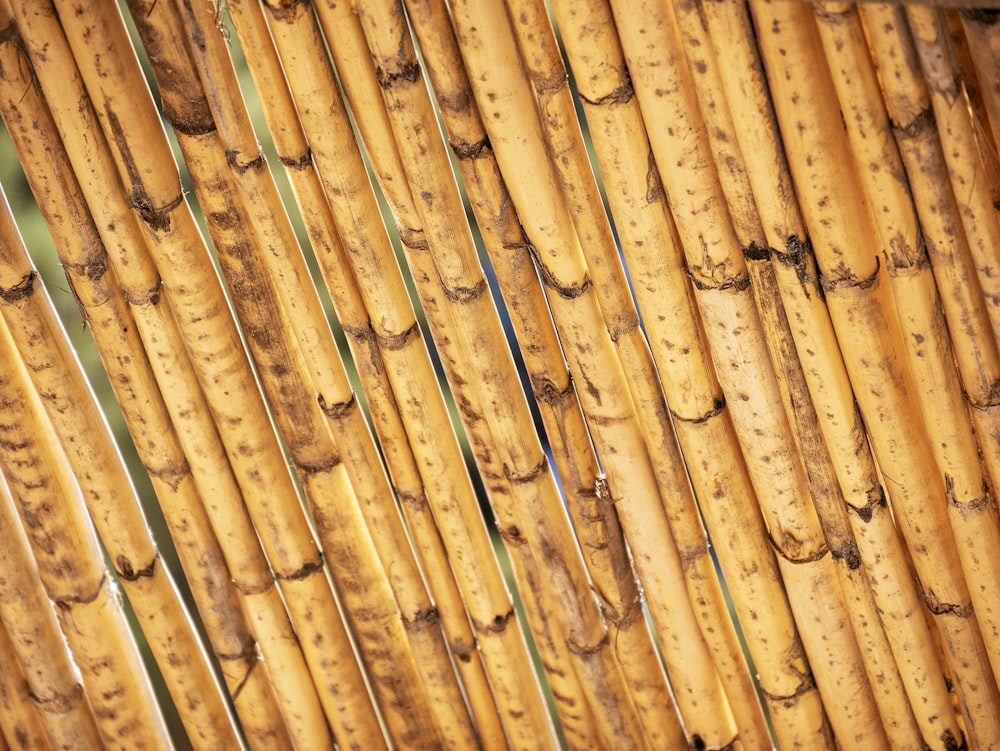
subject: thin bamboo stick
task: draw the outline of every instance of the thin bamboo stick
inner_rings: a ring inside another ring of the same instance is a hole
[[[828,58],[840,101],[853,115],[845,120],[854,155],[860,164],[880,164],[881,170],[858,169],[870,202],[877,209],[872,212],[879,230],[888,273],[921,407],[938,464],[945,473],[949,515],[979,628],[996,675],[1000,675],[1000,560],[985,551],[1000,549],[1000,530],[994,498],[980,468],[978,447],[933,276],[911,196],[895,176],[905,172],[892,133],[856,10],[835,5],[823,7],[816,15]]]
[[[638,606],[640,596],[615,513],[600,474],[576,395],[522,229],[488,147],[485,131],[473,99],[444,3],[419,3],[407,7],[448,132],[487,249],[519,341],[524,343],[522,353],[580,543],[595,587],[600,596],[613,645],[626,676],[652,747],[677,746],[685,741],[641,610]]]
[[[258,662],[242,633],[231,634],[229,645],[214,644],[230,688],[241,687],[235,705],[252,746],[256,727],[271,745],[278,742],[281,720],[270,716],[262,696],[273,688],[289,718],[292,734],[302,746],[329,735],[301,651],[297,644],[233,474],[172,316],[159,316],[161,306],[129,307],[108,270],[108,257],[88,211],[49,112],[34,85],[26,87],[19,74],[3,81],[3,115],[25,171],[54,234],[73,288],[87,314],[99,348],[106,328],[128,338],[131,361],[139,358],[138,346],[129,336],[138,333],[150,344],[151,365],[163,392],[172,396],[166,403],[202,497],[210,500],[206,507],[229,564],[229,570],[271,674],[252,668]],[[4,71],[20,71],[29,69],[14,48],[4,47]],[[131,317],[137,311],[153,314]],[[313,735],[309,725],[319,728]]]
[[[452,11],[459,42],[491,144],[541,268],[541,275],[550,289],[549,302],[573,373],[586,375],[587,388],[579,392],[612,493],[665,650],[667,669],[689,737],[697,736],[711,748],[731,742],[736,732],[718,675],[689,600],[678,593],[686,591],[681,560],[673,541],[645,444],[638,429],[635,407],[589,276],[570,213],[559,192],[551,188],[557,178],[551,173],[535,105],[506,14],[500,9],[484,5],[453,4]],[[503,108],[490,102],[503,102]]]
[[[828,306],[875,453],[887,482],[896,518],[908,542],[922,584],[924,597],[941,629],[967,720],[972,743],[990,745],[996,733],[996,688],[970,606],[969,597],[947,519],[945,485],[935,463],[918,407],[913,403],[914,387],[905,360],[899,328],[873,243],[864,239],[871,236],[855,177],[847,168],[851,163],[845,136],[819,113],[836,110],[828,104],[835,98],[823,61],[817,58],[818,41],[812,21],[791,4],[753,3],[752,8],[759,28],[768,30],[759,39],[795,185],[803,199],[802,208],[815,243]],[[811,127],[797,128],[804,117]],[[838,201],[822,200],[822,196],[838,196]],[[796,60],[794,68],[783,61],[787,58]]]
[[[5,323],[0,326],[0,462],[32,547],[44,588],[56,609],[63,630],[75,658],[105,744],[114,749],[168,749],[171,743],[110,572],[105,568],[101,550],[80,491],[38,395],[34,393]]]
[[[749,176],[765,228],[783,303],[788,308],[797,350],[805,364],[804,373],[848,508],[848,515],[890,643],[926,744],[937,748],[942,735],[960,736],[935,649],[923,619],[912,616],[921,609],[905,554],[885,501],[824,300],[810,244],[800,215],[756,47],[749,42],[754,38],[750,17],[743,7],[713,3],[702,5],[715,48],[728,50],[720,59],[724,85],[732,108],[746,113],[736,135],[749,166]]]
[[[229,6],[243,47],[255,51],[248,61],[280,159],[285,166],[316,252],[337,257],[337,264],[329,264],[340,276],[326,281],[343,328],[353,335],[349,340],[359,370],[397,495],[408,502],[401,504],[436,602],[433,610],[418,602],[404,608],[409,630],[433,631],[433,620],[440,615],[442,625],[450,640],[480,738],[487,747],[502,742],[503,732],[481,660],[464,645],[474,645],[474,637],[428,505],[418,502],[423,493],[414,460],[395,408],[395,399],[369,339],[359,332],[370,331],[369,320],[336,229],[305,140],[260,4],[235,1]],[[358,410],[354,398],[323,405],[325,414],[335,423]],[[431,702],[440,712],[448,711],[449,703],[441,696]],[[462,713],[451,707],[452,718],[458,723]],[[387,495],[384,487],[374,495]],[[458,733],[446,732],[446,737],[456,737]]]
[[[6,627],[0,622],[0,739],[4,739],[0,746],[5,750],[10,747],[23,751],[52,751],[52,746],[46,734],[36,708],[30,699],[28,686]],[[4,502],[12,502],[5,481],[0,477],[0,482],[4,487],[0,494],[5,496]]]
[[[306,134],[372,323],[371,332],[397,398],[426,491],[466,604],[511,744],[518,748],[548,747],[552,734],[513,612],[452,428],[406,292],[344,110],[323,55],[308,36],[291,43],[277,39]]]
[[[30,698],[36,709],[49,739],[55,749],[98,748],[103,745],[90,705],[52,608],[38,575],[28,541],[17,517],[13,500],[5,483],[0,479],[0,528],[4,544],[0,550],[0,618],[23,670]]]

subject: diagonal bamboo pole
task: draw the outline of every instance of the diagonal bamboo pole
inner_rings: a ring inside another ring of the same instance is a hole
[[[94,715],[106,745],[115,749],[168,749],[171,743],[110,572],[107,568],[81,493],[40,399],[33,390],[5,323],[0,328],[0,463],[32,548],[42,582],[59,616],[60,623],[81,672],[83,684],[94,708]]]
[[[517,336],[525,345],[521,350],[581,546],[603,607],[611,638],[643,722],[644,729],[653,747],[676,746],[684,740],[641,609],[636,580],[621,536],[620,525],[599,472],[586,427],[527,244],[493,157],[470,89],[444,3],[408,4],[408,14],[421,47],[422,53],[458,163]]]
[[[28,751],[52,751],[53,747],[48,738],[36,708],[30,698],[28,685],[10,637],[2,623],[0,623],[0,748],[6,751],[10,748]],[[0,476],[0,484],[3,488],[0,492],[4,503],[13,503],[5,481]]]
[[[238,1],[229,5],[243,47],[255,51],[248,61],[280,159],[284,163],[316,252],[337,259],[336,263],[324,265],[338,276],[327,275],[327,285],[353,352],[395,489],[400,500],[435,601],[435,610],[416,603],[405,609],[410,630],[431,628],[437,612],[452,647],[480,739],[488,747],[503,740],[503,731],[480,658],[468,649],[475,640],[439,534],[422,491],[417,469],[395,406],[395,399],[373,344],[364,332],[370,332],[370,322],[336,229],[296,114],[294,105],[260,4]],[[358,408],[353,398],[338,404],[323,404],[325,414],[335,422]],[[440,696],[432,700],[441,714],[450,704]],[[453,720],[459,723],[462,712],[451,709]],[[446,737],[458,737],[458,732],[446,732]]]
[[[507,593],[452,428],[403,283],[329,67],[316,44],[318,37],[301,35],[294,42],[279,35],[276,40],[290,81],[295,83],[296,105],[367,310],[371,316],[371,332],[395,393],[424,484],[470,616],[510,742],[517,748],[549,747],[552,734]]]
[[[664,648],[667,669],[688,734],[713,748],[730,743],[737,732],[718,676],[689,599],[679,594],[685,591],[681,559],[672,537],[624,373],[616,353],[590,279],[571,216],[560,192],[552,189],[557,177],[551,173],[535,106],[506,13],[498,8],[463,3],[451,5],[459,42],[490,141],[539,264],[542,276],[549,288],[549,301],[572,370],[587,386],[579,392],[599,457],[604,464],[613,497]],[[504,102],[503,108],[490,102]]]
[[[37,710],[46,734],[55,749],[84,748],[98,748],[103,745],[88,699],[79,678],[67,645],[38,574],[28,541],[17,517],[13,500],[5,483],[0,479],[0,533],[4,542],[0,552],[0,627],[4,628],[23,670],[31,702]]]
[[[888,482],[895,517],[906,538],[923,588],[924,597],[940,628],[963,707],[972,744],[992,744],[997,732],[996,689],[977,627],[946,514],[945,483],[937,469],[918,408],[889,291],[882,278],[874,243],[864,241],[871,235],[854,175],[846,169],[851,162],[844,134],[821,116],[820,104],[836,100],[822,60],[818,59],[819,42],[808,9],[789,3],[753,3],[752,8],[758,27],[768,31],[758,37],[793,178],[803,200],[801,209],[812,232],[831,316],[879,465]],[[805,117],[812,127],[795,127]],[[839,196],[836,201],[822,201],[822,196]],[[793,69],[784,60],[788,57],[797,61]],[[793,97],[797,103],[795,113],[789,108]]]
[[[986,551],[1000,549],[1000,530],[994,498],[980,468],[979,451],[930,264],[910,192],[893,176],[905,173],[892,133],[857,14],[853,9],[828,4],[816,16],[840,102],[854,115],[847,118],[847,130],[857,162],[882,165],[880,171],[857,170],[872,205],[884,209],[872,212],[880,233],[886,264],[920,404],[938,464],[945,473],[949,515],[975,613],[995,675],[1000,674],[1000,560]]]
[[[231,690],[238,689],[235,705],[252,746],[256,730],[272,745],[279,742],[281,721],[268,711],[265,696],[273,689],[284,705],[293,735],[300,744],[316,743],[329,733],[299,649],[239,490],[172,316],[156,317],[161,306],[148,306],[138,309],[155,315],[132,318],[137,307],[130,307],[108,271],[108,257],[88,211],[49,112],[36,89],[17,76],[3,80],[3,116],[29,180],[53,231],[75,294],[88,315],[99,349],[109,330],[127,338],[131,361],[138,360],[141,345],[132,338],[137,332],[150,343],[152,358],[150,362],[162,391],[172,396],[166,403],[202,497],[212,500],[206,507],[227,560],[229,572],[272,675],[253,667],[259,662],[239,624],[229,623],[228,646],[212,641]],[[4,71],[19,71],[27,65],[12,48],[4,48]],[[318,725],[317,735],[310,734],[309,725]],[[72,216],[72,222],[57,221],[62,216]]]

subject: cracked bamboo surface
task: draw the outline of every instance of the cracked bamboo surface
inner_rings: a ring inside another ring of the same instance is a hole
[[[0,217],[0,595],[0,748],[66,748],[759,749],[988,749],[1000,743],[1000,528],[993,486],[1000,477],[1000,343],[997,320],[1000,95],[995,11],[831,2],[440,0],[134,0],[128,3],[0,2],[0,110],[26,181],[0,164],[11,211]],[[134,488],[71,350],[86,338],[121,410]],[[21,185],[31,188],[70,287],[67,307],[38,243]],[[52,305],[90,328],[71,345]],[[158,100],[142,76],[147,60]]]

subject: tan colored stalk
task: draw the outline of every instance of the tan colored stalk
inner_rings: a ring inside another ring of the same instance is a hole
[[[953,191],[960,210],[963,225],[976,268],[995,336],[1000,337],[1000,262],[995,251],[1000,245],[1000,224],[994,206],[995,199],[979,147],[968,100],[960,83],[960,69],[949,44],[948,32],[943,20],[932,7],[907,11],[907,17],[933,109],[938,130],[947,139],[948,147],[943,150]]]
[[[338,259],[327,267],[339,273],[336,277],[325,280],[356,360],[392,479],[403,508],[436,603],[436,611],[419,603],[403,608],[410,629],[433,632],[434,619],[439,617],[457,658],[456,662],[482,744],[488,748],[503,742],[503,731],[480,658],[468,648],[474,644],[474,637],[443,546],[423,493],[413,456],[395,408],[395,399],[370,337],[370,321],[359,293],[309,152],[260,4],[238,1],[229,5],[243,48],[254,50],[248,61],[281,161],[285,166],[316,252]],[[335,423],[357,412],[357,403],[354,399],[324,405],[324,412]],[[432,697],[432,705],[447,712],[447,700]],[[451,708],[452,718],[459,723],[462,712]],[[422,670],[432,667],[418,661]],[[446,737],[456,737],[458,733],[446,732]],[[383,487],[379,494],[388,495]]]
[[[487,137],[472,96],[444,3],[409,3],[408,16],[421,45],[422,53],[469,196],[480,222],[479,226],[519,341],[526,343],[521,350],[579,540],[595,587],[600,596],[613,645],[626,676],[652,747],[673,747],[685,741],[639,604],[638,588],[613,506],[599,471],[576,394],[520,224],[487,143]]]
[[[975,613],[995,674],[1000,676],[1000,558],[987,552],[1000,549],[1000,532],[995,501],[980,468],[979,451],[930,264],[912,199],[905,183],[894,176],[906,173],[891,133],[890,125],[856,9],[830,4],[817,13],[817,21],[841,104],[852,114],[845,118],[853,152],[859,164],[880,164],[880,170],[858,169],[876,221],[908,356],[924,418],[938,465],[945,474],[949,515]]]
[[[922,610],[907,560],[882,491],[819,282],[819,277],[801,218],[757,50],[749,15],[743,7],[719,2],[702,5],[715,48],[727,50],[718,60],[731,109],[745,113],[736,134],[749,168],[749,175],[770,247],[774,269],[813,402],[848,508],[848,515],[859,551],[911,704],[927,746],[944,749],[942,737],[961,737],[933,642],[924,620],[913,616]]]
[[[834,91],[818,53],[819,41],[807,9],[790,3],[754,3],[753,10],[760,28],[768,30],[760,36],[761,48],[795,184],[802,198],[802,210],[812,231],[828,306],[873,448],[887,482],[896,519],[905,536],[923,588],[924,599],[936,617],[956,681],[972,742],[990,745],[997,734],[996,689],[974,617],[947,518],[945,484],[936,467],[905,360],[902,339],[887,283],[883,281],[870,227],[853,171],[845,135],[825,113],[838,111]],[[796,122],[808,122],[811,127],[797,128]],[[836,201],[822,200],[824,196],[838,196]]]
[[[127,119],[118,119],[111,110],[107,125],[121,163],[117,170],[101,136],[104,132],[92,111],[69,103],[85,101],[79,80],[49,68],[49,58],[34,69],[45,89],[53,91],[49,103],[75,170],[110,252],[112,263],[129,299],[137,321],[166,313],[158,304],[167,289],[189,353],[212,410],[273,569],[284,584],[284,595],[308,660],[318,676],[330,669],[313,640],[323,624],[339,615],[296,492],[226,304],[219,281],[191,213],[180,191],[179,177],[147,89],[131,89]],[[363,687],[350,699],[348,713],[357,710],[360,719],[353,727],[368,727],[379,737],[370,703],[365,707]],[[330,716],[337,716],[340,706],[332,691],[341,676],[329,681],[317,681]],[[327,729],[314,724],[312,734],[319,749],[328,746]],[[125,209],[119,178],[127,178],[133,209]],[[146,248],[154,250],[165,273],[163,286]],[[272,626],[279,623],[272,611],[263,615]],[[133,56],[132,80],[140,74]],[[152,160],[141,170],[135,160]],[[109,116],[99,99],[97,109]],[[136,132],[136,144],[128,137]]]
[[[743,157],[703,14],[690,3],[677,3],[675,11],[716,165],[726,165],[718,173],[737,237],[743,249],[755,304],[763,326],[766,345],[776,372],[781,398],[805,469],[812,500],[844,590],[845,602],[882,723],[892,748],[920,748],[922,742],[878,614],[860,558],[832,461],[822,436],[781,298],[766,236],[754,200]],[[867,744],[863,733],[855,733],[855,743]]]
[[[552,163],[561,181],[601,307],[635,405],[639,428],[649,450],[649,457],[669,519],[672,532],[683,559],[689,598],[699,606],[699,619],[713,628],[703,630],[734,713],[742,742],[753,748],[770,743],[759,701],[726,606],[704,530],[676,442],[676,438],[653,359],[638,318],[615,241],[593,173],[577,119],[565,69],[544,3],[536,0],[508,0],[509,15],[518,21],[513,25],[542,116],[543,132],[553,156]]]
[[[725,198],[713,161],[690,75],[679,57],[682,44],[666,12],[649,9],[639,12],[613,4],[639,103],[647,122],[662,122],[669,116],[671,127],[650,129],[651,146],[671,202],[708,338],[758,498],[777,552],[788,595],[811,666],[834,730],[841,742],[880,745],[886,742],[872,702],[872,695],[832,560],[815,509],[809,501],[807,479],[781,399],[779,383],[769,361],[763,328],[750,289],[750,279],[738,238],[725,207]],[[659,34],[642,35],[642,29],[659,28]]]
[[[500,571],[429,359],[391,247],[324,52],[315,34],[291,40],[278,37],[278,44],[305,131],[367,309],[372,315],[371,332],[395,393],[426,491],[469,613],[511,744],[518,748],[549,747],[554,739]]]
[[[4,542],[0,552],[0,618],[24,672],[30,698],[36,708],[50,742],[57,749],[100,748],[102,742],[91,708],[79,679],[65,640],[38,574],[28,541],[17,517],[13,500],[5,483],[0,478],[0,534]]]
[[[101,734],[109,747],[125,749],[169,749],[170,741],[110,572],[105,568],[101,548],[74,477],[38,395],[34,393],[5,322],[0,327],[0,463],[30,541],[42,582],[57,612],[64,633],[75,658]]]
[[[419,270],[416,276],[422,299],[435,298],[434,304],[425,307],[429,315],[436,309],[445,312],[443,324],[453,323],[458,332],[458,366],[452,374],[476,372],[483,374],[468,385],[456,380],[455,391],[470,425],[483,417],[494,437],[496,460],[511,486],[508,500],[492,497],[501,529],[517,555],[525,547],[544,576],[542,591],[554,600],[556,638],[566,638],[570,664],[575,668],[598,730],[609,747],[644,746],[643,733],[599,610],[589,595],[590,584],[552,473],[539,442],[477,255],[470,229],[462,224],[465,212],[444,143],[435,130],[435,114],[423,79],[405,74],[419,68],[414,48],[406,40],[407,28],[401,2],[386,2],[377,10],[369,3],[360,15],[375,61],[393,128],[411,190],[422,197],[418,207],[437,275],[421,285],[425,273]],[[411,251],[410,258],[426,255]]]
[[[980,84],[979,91],[982,101],[982,105],[992,138],[991,144],[995,150],[1000,137],[1000,83],[994,74],[989,62],[995,59],[1000,51],[1000,35],[996,26],[997,16],[997,9],[980,8],[966,8],[958,11],[961,27],[964,33],[973,68]]]
[[[257,656],[238,619],[223,624],[224,634],[215,634],[210,623],[219,604],[201,611],[230,690],[239,692],[233,702],[252,747],[256,736],[264,736],[269,744],[280,743],[282,720],[269,711],[267,695],[273,690],[285,707],[292,734],[301,745],[329,735],[301,651],[298,647],[239,490],[172,317],[147,316],[134,319],[108,267],[107,254],[93,224],[50,115],[36,88],[16,77],[12,80],[3,79],[3,115],[19,157],[53,233],[70,281],[85,313],[99,349],[105,352],[131,351],[128,361],[111,356],[120,367],[138,363],[141,344],[133,338],[139,333],[151,343],[151,366],[163,392],[171,395],[166,404],[202,498],[211,499],[206,507],[229,565],[228,570],[272,674],[260,669]],[[18,71],[24,63],[14,48],[3,48],[3,70]],[[147,306],[142,309],[156,314],[161,306]],[[197,579],[192,584],[196,598],[199,592]],[[315,735],[309,732],[310,723],[319,728]],[[148,400],[155,403],[159,397],[149,393]],[[193,544],[199,555],[204,543]],[[160,439],[156,426],[150,429]],[[56,217],[72,217],[62,222]]]
[[[0,623],[0,749],[7,751],[10,747],[22,751],[52,751],[53,748],[43,727],[37,710],[29,695],[29,688],[23,671],[18,660],[11,638],[2,623]],[[0,492],[0,496],[5,496],[4,502],[10,502],[8,489],[1,477],[0,484],[4,484],[4,489]]]
[[[737,732],[711,654],[697,627],[697,617],[686,596],[681,560],[673,541],[628,386],[591,282],[569,210],[555,186],[558,178],[551,170],[531,91],[506,14],[490,5],[453,4],[452,10],[458,38],[490,141],[550,292],[549,301],[573,373],[587,385],[579,391],[599,456],[608,475],[609,485],[659,632],[680,712],[689,733],[712,748],[732,742]]]

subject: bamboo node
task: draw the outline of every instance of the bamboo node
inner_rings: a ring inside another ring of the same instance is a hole
[[[761,685],[760,690],[767,700],[772,703],[778,703],[791,702],[803,695],[816,688],[815,680],[810,672],[802,672],[792,667],[791,670],[800,678],[800,683],[791,694],[779,694],[771,693]]]
[[[548,466],[548,460],[544,452],[539,462],[525,473],[518,473],[504,462],[503,467],[503,473],[505,478],[512,483],[517,484],[526,484],[534,481],[546,471]]]
[[[872,519],[876,508],[882,508],[887,506],[886,498],[883,490],[881,486],[877,485],[866,491],[867,501],[866,506],[860,507],[854,506],[848,503],[847,506],[848,510],[854,513],[866,523],[869,523]]]
[[[592,645],[585,645],[579,644],[570,639],[566,641],[567,647],[571,653],[585,657],[596,655],[610,644],[609,634],[605,632],[601,639],[596,643]]]
[[[398,497],[401,502],[411,506],[417,511],[421,511],[427,507],[429,503],[426,494],[422,492],[418,494],[400,490],[397,490]]]
[[[278,3],[273,0],[264,0],[264,6],[276,20],[288,23],[293,23],[296,15],[302,8],[307,8],[311,5],[308,0],[278,0]]]
[[[105,570],[100,578],[97,585],[92,594],[82,595],[73,594],[69,595],[53,597],[52,600],[56,607],[65,612],[71,611],[75,605],[85,605],[96,601],[107,584],[108,580],[108,575]]]
[[[253,659],[249,664],[246,670],[236,686],[231,690],[231,698],[233,702],[237,701],[243,689],[247,684],[255,671],[261,663],[259,656],[255,652],[256,659]]]
[[[846,288],[852,288],[862,290],[870,288],[876,283],[881,267],[880,257],[875,256],[876,267],[873,273],[866,278],[860,279],[849,269],[841,263],[835,269],[840,279],[820,272],[820,282],[823,289],[827,293]]]
[[[956,739],[954,735],[950,729],[947,729],[942,733],[941,738],[945,751],[968,751],[968,742],[964,735],[960,738],[962,740]]]
[[[685,271],[696,288],[701,291],[725,291],[732,290],[738,292],[747,290],[751,283],[749,274],[743,273],[719,282],[715,280],[716,272],[721,272],[724,278],[726,274],[726,267],[728,263],[715,265],[707,274],[702,271],[702,267],[686,267]]]
[[[157,281],[157,286],[153,289],[141,294],[136,294],[123,286],[122,293],[128,303],[133,306],[152,305],[158,305],[161,299],[162,289],[163,284],[162,279]]]
[[[626,104],[632,100],[635,94],[633,85],[630,77],[627,71],[623,71],[625,82],[617,87],[609,93],[599,97],[590,98],[580,93],[580,98],[589,105],[596,106],[602,106]]]
[[[761,245],[755,242],[751,242],[748,246],[742,248],[743,256],[750,261],[768,261],[771,257],[771,248]]]
[[[250,170],[257,171],[261,171],[265,166],[266,162],[264,154],[258,151],[257,155],[245,162],[240,162],[239,158],[241,152],[237,150],[226,150],[226,160],[228,165],[239,174],[244,174]]]
[[[481,279],[474,285],[470,287],[460,286],[456,286],[452,287],[442,282],[441,287],[446,298],[452,303],[461,304],[467,303],[475,300],[479,298],[488,291],[488,286],[485,279]]]
[[[408,329],[398,334],[380,334],[373,329],[373,333],[376,341],[379,347],[390,351],[397,351],[402,349],[415,337],[419,336],[419,325],[415,321]]]
[[[887,271],[892,277],[911,276],[931,268],[931,263],[926,248],[926,244],[922,235],[918,237],[918,243],[915,249],[911,248],[902,236],[898,235],[890,240],[888,249],[884,252],[887,262]]]
[[[861,560],[859,548],[854,540],[846,540],[841,547],[835,547],[831,548],[832,557],[836,560],[843,560],[850,570],[857,570],[861,565]]]
[[[504,542],[513,546],[520,546],[526,544],[527,540],[523,535],[520,529],[515,524],[508,527],[502,527],[498,526],[498,532]]]
[[[988,484],[984,480],[983,485],[983,495],[971,499],[963,502],[958,499],[955,492],[953,478],[949,475],[945,473],[944,478],[947,504],[957,509],[964,514],[993,506],[993,498]]]
[[[810,239],[801,240],[796,234],[786,238],[784,252],[772,248],[772,257],[784,265],[794,269],[800,284],[807,297],[810,293],[810,289],[814,289],[822,296],[823,292],[821,287],[817,284],[817,279],[809,273],[810,265],[809,260],[813,255]]]
[[[308,147],[304,153],[296,157],[292,157],[279,155],[279,160],[286,168],[298,171],[306,169],[312,165],[312,152]]]
[[[699,734],[694,734],[691,739],[692,748],[696,751],[708,751],[707,745],[704,739]],[[717,749],[713,749],[712,751],[734,751],[738,746],[739,740],[739,736],[737,735],[729,742]]]
[[[713,398],[713,407],[708,412],[696,417],[687,417],[683,416],[671,409],[671,415],[676,419],[689,424],[702,424],[717,416],[723,412],[726,406],[725,398],[722,394]]]
[[[499,634],[504,632],[508,624],[514,617],[515,613],[513,607],[505,613],[496,615],[490,622],[486,623],[481,622],[474,618],[470,618],[474,628],[477,633],[493,635]]]
[[[537,382],[533,382],[533,394],[537,401],[551,406],[568,397],[573,395],[574,391],[572,381],[568,382],[566,387],[560,390],[553,382],[546,378],[538,378]]]
[[[389,90],[400,81],[411,84],[420,79],[421,71],[418,61],[411,61],[394,70],[387,70],[385,67],[379,66],[376,71],[376,76],[380,87],[385,90]]]
[[[527,243],[528,250],[534,260],[545,285],[556,292],[561,297],[568,300],[576,299],[586,293],[592,287],[592,281],[589,274],[585,274],[583,280],[575,284],[566,284],[560,281],[546,266],[539,256],[537,249],[533,244]]]
[[[420,610],[412,617],[401,616],[404,626],[407,632],[412,632],[436,628],[440,622],[440,615],[437,607],[431,607]]]
[[[143,462],[143,466],[151,477],[162,481],[169,485],[172,490],[176,492],[184,479],[191,475],[191,470],[186,460],[178,466],[171,464],[158,468],[154,467],[147,463]]]
[[[116,570],[121,579],[128,582],[134,582],[141,578],[152,578],[159,558],[158,550],[149,564],[137,570],[133,566],[132,562],[128,558],[123,555],[118,555],[115,560]]]
[[[474,643],[467,643],[459,639],[450,644],[452,652],[458,660],[464,663],[470,662],[473,654],[477,652],[477,645]]]
[[[305,563],[298,569],[287,574],[279,572],[275,572],[275,578],[284,581],[301,581],[317,573],[323,573],[323,562],[321,557],[316,560]]]
[[[992,384],[984,400],[977,400],[971,395],[963,389],[963,393],[968,404],[974,409],[978,411],[987,411],[995,407],[1000,406],[1000,379],[996,379]]]
[[[318,403],[321,409],[327,417],[337,420],[343,419],[352,414],[357,406],[357,402],[356,393],[352,390],[350,400],[329,404],[321,393],[318,397]]]
[[[30,698],[40,712],[47,714],[66,714],[79,705],[84,696],[84,689],[82,684],[76,682],[69,693],[56,693],[49,697],[43,697],[37,694],[29,687],[28,692]]]
[[[14,285],[5,289],[0,286],[0,297],[6,304],[15,304],[30,297],[34,290],[34,283],[38,275],[33,268],[28,274],[24,275],[20,281]]]
[[[890,120],[891,126],[897,139],[914,140],[933,132],[936,127],[936,118],[932,107],[928,106],[914,117],[909,124],[904,125]]]
[[[471,144],[454,140],[449,142],[456,156],[459,161],[472,161],[481,158],[491,156],[492,150],[488,137],[485,137]]]
[[[922,591],[922,596],[929,610],[936,616],[949,615],[957,616],[958,618],[967,619],[971,617],[973,613],[973,607],[971,603],[963,604],[950,603],[942,602],[933,591],[932,589],[928,588]]]
[[[401,223],[397,222],[400,241],[404,247],[411,251],[425,251],[429,250],[429,244],[422,229],[407,227]]]
[[[768,536],[772,546],[778,555],[793,564],[804,564],[814,562],[820,560],[830,552],[829,548],[824,544],[819,546],[816,550],[811,553],[804,555],[799,552],[793,552],[793,550],[785,550],[786,547],[798,549],[802,547],[803,543],[786,533],[781,535],[785,542],[785,547],[784,548],[776,539],[772,531],[768,529]]]
[[[608,325],[607,329],[612,340],[615,344],[622,336],[626,336],[639,328],[639,318],[635,315],[628,315],[624,323],[619,323],[612,326]]]

